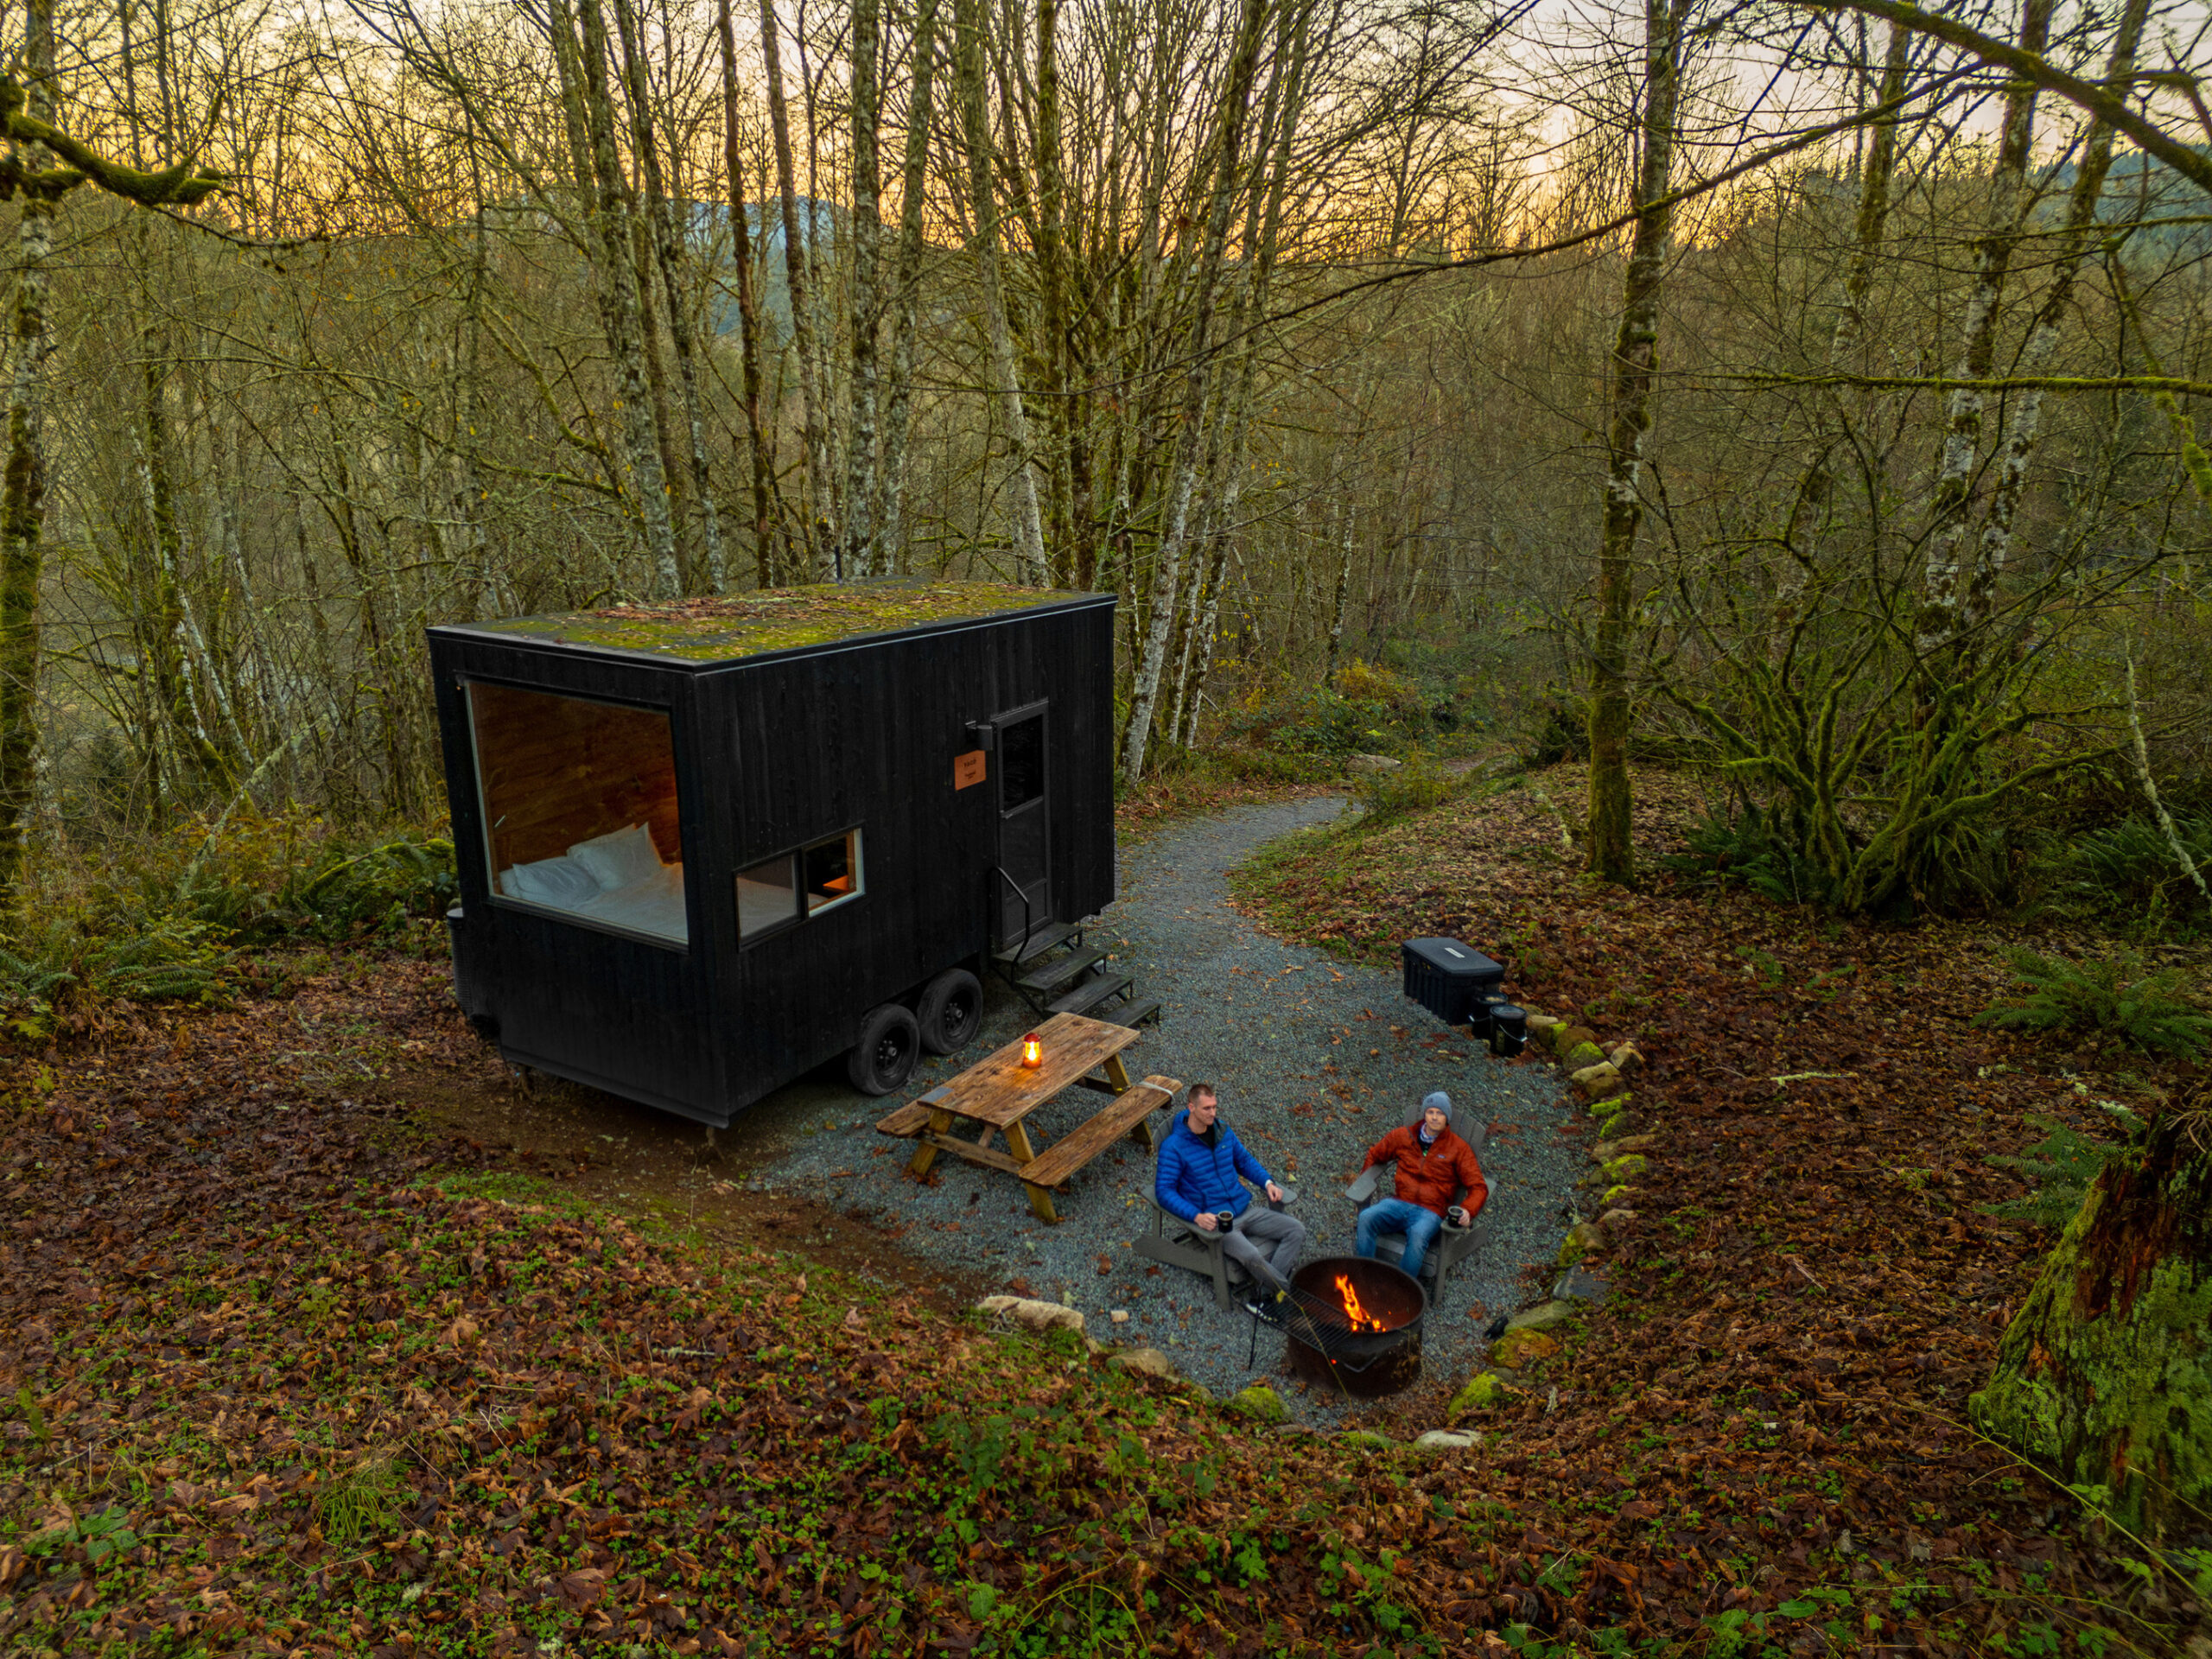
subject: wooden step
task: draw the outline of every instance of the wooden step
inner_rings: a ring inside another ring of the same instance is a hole
[[[1055,1014],[1065,1013],[1084,1014],[1114,996],[1128,991],[1135,982],[1128,976],[1106,973],[1096,975],[1080,982],[1048,1005],[1046,1013]]]
[[[1012,967],[1023,966],[1077,938],[1082,931],[1081,925],[1047,921],[1037,926],[1025,944],[1017,940],[1015,946],[993,952],[994,960],[1001,964]]]
[[[1019,1172],[1022,1179],[1030,1185],[1051,1188],[1072,1177],[1122,1135],[1141,1132],[1139,1138],[1149,1147],[1151,1139],[1145,1122],[1150,1112],[1167,1104],[1182,1086],[1179,1079],[1154,1075],[1123,1092],[1081,1128],[1051,1146]]]
[[[1133,1029],[1148,1020],[1156,1020],[1161,1012],[1161,1004],[1155,999],[1139,999],[1131,1001],[1112,1009],[1101,1011],[1094,1016],[1106,1022]]]
[[[1063,990],[1094,966],[1105,959],[1106,952],[1097,949],[1077,949],[1061,960],[1025,976],[1016,982],[1016,988],[1021,991],[1049,996]]]

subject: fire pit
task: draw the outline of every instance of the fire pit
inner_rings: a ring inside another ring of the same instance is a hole
[[[1374,1399],[1408,1387],[1421,1372],[1421,1332],[1427,1306],[1426,1292],[1415,1279],[1389,1262],[1354,1256],[1318,1258],[1297,1268],[1291,1280],[1303,1318],[1287,1325],[1288,1354],[1294,1371],[1310,1382],[1338,1388],[1356,1397]]]

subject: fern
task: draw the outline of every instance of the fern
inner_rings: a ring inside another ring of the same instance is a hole
[[[2212,1016],[2196,1010],[2182,995],[2183,974],[2177,967],[2152,970],[2138,951],[2120,947],[2108,955],[2076,963],[2017,948],[2005,955],[2013,974],[2028,989],[2027,996],[1994,1005],[1973,1017],[1976,1025],[2036,1031],[2073,1029],[2107,1032],[2139,1048],[2196,1060],[2212,1046]]]
[[[2046,1133],[2041,1143],[2020,1154],[1993,1154],[1985,1161],[2017,1170],[2030,1184],[2032,1191],[2018,1198],[1981,1206],[1984,1212],[2002,1219],[2023,1222],[2055,1230],[2064,1227],[2079,1211],[2088,1187],[2109,1164],[2126,1158],[2126,1149],[2094,1141],[2054,1117],[2031,1113],[2028,1122]]]
[[[1691,885],[1744,885],[1777,905],[1826,904],[1834,897],[1834,884],[1825,870],[1792,848],[1779,832],[1776,815],[1751,807],[1733,819],[1723,812],[1712,812],[1686,832],[1687,853],[1662,856],[1659,867],[1688,878]]]

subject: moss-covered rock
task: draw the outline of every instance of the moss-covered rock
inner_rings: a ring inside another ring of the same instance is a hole
[[[1602,1249],[1606,1242],[1604,1230],[1597,1223],[1585,1222],[1572,1228],[1563,1241],[1556,1260],[1561,1268],[1571,1266],[1592,1251]]]
[[[1607,1188],[1601,1196],[1599,1202],[1602,1208],[1610,1209],[1622,1205],[1636,1190],[1627,1184],[1617,1184]]]
[[[1227,1401],[1228,1408],[1258,1422],[1272,1424],[1285,1421],[1287,1414],[1284,1402],[1272,1389],[1263,1384],[1252,1384]]]
[[[1554,1299],[1515,1313],[1509,1321],[1508,1330],[1550,1330],[1566,1323],[1576,1316],[1576,1310],[1572,1303],[1564,1300]]]
[[[1516,1369],[1535,1360],[1542,1359],[1558,1352],[1561,1344],[1559,1338],[1541,1331],[1525,1328],[1508,1331],[1491,1349],[1489,1357],[1491,1364]]]
[[[1571,1072],[1605,1063],[1605,1056],[1594,1042],[1584,1041],[1568,1049],[1561,1055],[1561,1064]]]
[[[1623,1093],[1605,1098],[1593,1100],[1589,1108],[1592,1116],[1603,1120],[1616,1116],[1626,1112],[1632,1096],[1630,1093]]]
[[[1381,1451],[1395,1449],[1397,1443],[1389,1436],[1371,1429],[1356,1428],[1344,1432],[1340,1437],[1345,1444],[1359,1448]]]
[[[1504,1380],[1494,1372],[1485,1371],[1478,1374],[1462,1389],[1451,1402],[1447,1414],[1453,1418],[1491,1408],[1503,1402],[1510,1392]]]
[[[1649,1164],[1643,1154],[1632,1153],[1607,1161],[1601,1167],[1601,1173],[1609,1182],[1618,1184],[1630,1180],[1644,1173]]]

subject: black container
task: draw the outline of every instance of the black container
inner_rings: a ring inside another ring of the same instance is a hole
[[[1478,1042],[1487,1043],[1490,1039],[1493,1011],[1497,1007],[1510,1005],[1510,998],[1501,992],[1493,990],[1477,993],[1469,1009],[1467,1021],[1471,1036]]]
[[[1402,948],[1404,974],[1403,992],[1448,1025],[1466,1024],[1479,994],[1497,991],[1504,974],[1501,965],[1463,942],[1448,938],[1427,938],[1403,942]]]
[[[1491,1052],[1501,1057],[1511,1058],[1522,1052],[1527,1044],[1527,1016],[1525,1011],[1516,1005],[1502,1002],[1489,1007],[1489,1038]]]

